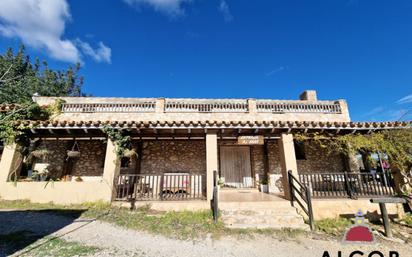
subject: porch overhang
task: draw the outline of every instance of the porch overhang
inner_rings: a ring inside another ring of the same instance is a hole
[[[79,136],[90,137],[105,137],[103,130],[104,126],[110,126],[117,129],[127,129],[132,137],[152,137],[156,138],[165,137],[175,138],[182,137],[202,138],[208,133],[212,132],[217,134],[221,137],[236,137],[240,135],[263,135],[267,138],[276,137],[283,133],[309,133],[314,132],[338,134],[359,133],[370,133],[376,131],[399,129],[411,129],[412,121],[394,122],[325,122],[303,121],[103,121],[22,121],[15,124],[28,126],[33,137],[66,137],[71,138]]]

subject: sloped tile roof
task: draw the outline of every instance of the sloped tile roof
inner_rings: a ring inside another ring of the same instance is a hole
[[[273,128],[286,129],[290,128],[297,129],[342,129],[355,130],[360,129],[375,130],[401,128],[412,128],[412,121],[377,122],[355,122],[305,121],[212,121],[214,120],[208,121],[71,121],[62,120],[58,121],[23,121],[17,122],[17,125],[22,124],[38,128],[45,128],[49,129],[58,128],[101,128],[106,125],[109,125],[116,128],[263,128]]]

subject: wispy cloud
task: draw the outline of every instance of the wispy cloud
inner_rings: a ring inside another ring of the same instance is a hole
[[[397,103],[399,104],[412,103],[412,94],[411,94],[409,95],[408,95],[398,100]]]
[[[11,38],[19,38],[25,44],[33,48],[41,50],[45,50],[48,55],[55,59],[71,63],[82,62],[82,51],[76,45],[75,40],[64,38],[64,33],[66,25],[72,18],[70,12],[69,5],[66,0],[0,0],[0,35]],[[98,52],[101,49],[92,50]]]
[[[124,3],[125,2],[131,6],[139,8],[139,7],[144,6],[144,5],[153,7],[155,10],[167,15],[171,17],[175,17],[183,15],[185,12],[184,7],[183,9],[183,4],[186,3],[192,2],[192,0],[124,0]]]
[[[380,106],[375,108],[374,108],[368,112],[364,113],[363,115],[364,117],[368,117],[376,115],[382,113],[385,109],[384,107]]]
[[[103,42],[99,42],[98,44],[98,48],[94,49],[93,49],[89,43],[82,41],[79,39],[77,39],[76,42],[84,54],[90,57],[96,61],[97,62],[102,62],[111,63],[111,49],[104,44]]]
[[[390,110],[386,112],[389,118],[388,120],[396,120],[394,121],[400,120],[404,120],[410,117],[410,110],[404,109],[399,109],[395,110]]]
[[[219,5],[218,9],[222,14],[226,22],[230,22],[233,21],[234,18],[231,12],[228,4],[225,0],[221,0]]]
[[[371,121],[391,121],[406,120],[411,118],[412,114],[411,110],[400,108],[386,108],[382,106],[381,106],[374,108],[368,112],[361,114],[362,119],[365,119]]]
[[[285,68],[285,66],[281,66],[277,68],[270,71],[265,74],[265,75],[269,77],[275,75],[275,74],[285,70],[287,69],[287,65]]]

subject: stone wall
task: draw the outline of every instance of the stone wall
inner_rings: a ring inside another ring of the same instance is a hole
[[[281,174],[281,160],[280,153],[279,144],[278,140],[269,140],[267,145],[268,149],[269,169],[269,174]]]
[[[250,147],[251,153],[251,160],[252,170],[252,174],[255,174],[255,177],[261,175],[263,175],[265,172],[264,152],[264,146],[262,145],[258,145],[256,146],[252,146]]]
[[[177,140],[173,141],[169,140],[159,140],[157,141],[144,141],[143,146],[141,160],[141,174],[161,174],[167,172],[189,172],[192,174],[206,174],[206,146],[204,140]]]
[[[100,176],[103,174],[103,170],[106,147],[106,143],[102,141],[77,141],[80,149],[80,157],[71,160],[73,164],[71,164],[66,160],[67,154],[67,150],[71,149],[74,141],[56,140],[48,140],[41,143],[40,147],[48,149],[48,155],[44,160],[34,159],[34,163],[38,163],[42,162],[49,163],[48,169],[52,177],[60,178],[64,174],[66,169],[69,175],[78,176]]]
[[[106,143],[102,141],[78,141],[79,147],[81,152],[80,157],[74,160],[71,175],[78,176],[103,176],[104,163],[106,150]]]
[[[69,146],[69,141],[62,141],[55,140],[51,141],[42,141],[39,148],[43,148],[47,149],[48,153],[46,157],[42,159],[34,158],[34,163],[49,163],[48,170],[50,175],[55,178],[62,176],[64,171],[65,167],[66,152]]]
[[[305,143],[305,154],[306,160],[297,160],[297,167],[300,174],[311,173],[315,173],[338,172],[342,172],[345,170],[344,161],[340,155],[341,154],[334,153],[328,154],[327,149],[322,149],[318,147],[313,146],[309,146],[308,143]]]

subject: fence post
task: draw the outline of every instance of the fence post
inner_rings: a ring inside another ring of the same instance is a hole
[[[213,210],[213,214],[214,222],[216,223],[218,220],[219,211],[218,210],[218,179],[217,175],[218,175],[216,170],[214,170],[213,173],[214,184],[213,191],[212,206]]]
[[[163,192],[164,180],[164,176],[162,173],[160,180],[160,200],[163,200]]]
[[[308,212],[309,220],[310,229],[313,230],[315,229],[314,220],[313,210],[312,206],[311,193],[308,189],[307,187],[306,189],[306,196],[308,208]]]
[[[292,171],[289,170],[287,174],[288,174],[289,189],[290,197],[291,206],[295,207],[294,206],[294,197],[293,186],[293,182]]]
[[[346,190],[349,197],[349,198],[354,199],[357,197],[354,197],[350,184],[350,180],[349,182],[347,171],[345,169],[344,173],[344,177]]]

